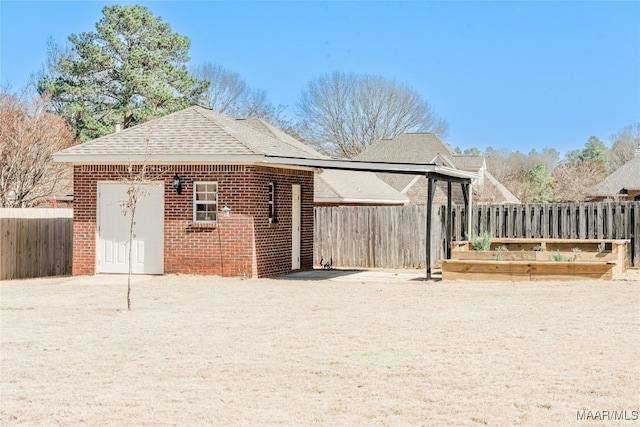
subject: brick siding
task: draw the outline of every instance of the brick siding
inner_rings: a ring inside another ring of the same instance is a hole
[[[291,272],[291,210],[292,184],[301,185],[301,225],[300,266],[302,270],[313,269],[313,172],[289,169],[246,165],[177,165],[173,166],[148,166],[148,179],[155,182],[164,181],[164,273],[203,274],[237,277],[267,277]],[[94,274],[96,266],[97,184],[101,181],[118,181],[127,175],[126,167],[109,165],[74,166],[74,236],[73,275]],[[216,225],[193,223],[193,181],[214,181],[218,183],[218,221]],[[268,216],[268,185],[271,181],[275,184],[277,223],[270,223]],[[172,178],[177,173],[183,181],[182,193],[178,195],[172,186]],[[228,216],[219,211],[224,205],[231,209]]]

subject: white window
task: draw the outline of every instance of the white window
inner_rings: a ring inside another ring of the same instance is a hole
[[[268,183],[268,215],[270,223],[277,223],[276,211],[275,192],[275,183]]]
[[[217,222],[217,208],[218,203],[217,196],[218,190],[216,182],[194,182],[194,213],[193,218],[194,222]]]

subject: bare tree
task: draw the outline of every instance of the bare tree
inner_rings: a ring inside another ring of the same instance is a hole
[[[593,186],[602,181],[605,177],[605,171],[601,162],[595,161],[591,161],[577,164],[568,162],[558,167],[554,171],[554,192],[559,201],[578,202],[585,201]]]
[[[412,88],[406,84],[401,84],[381,76],[336,73],[325,75],[312,80],[303,92],[300,103],[296,106],[296,113],[300,121],[300,132],[307,142],[326,153],[352,158],[366,148],[376,139],[391,138],[408,131],[429,131],[441,136],[445,136],[448,128],[446,121],[438,118],[426,100]]]
[[[632,159],[634,155],[634,150],[640,146],[640,122],[636,122],[625,127],[610,137],[612,145],[608,153],[608,160],[610,172],[614,171]]]
[[[3,90],[0,94],[0,206],[30,207],[42,199],[52,196],[57,189],[68,167],[53,163],[52,154],[73,144],[73,133],[62,117],[47,112],[48,101],[44,98],[32,97],[24,93],[13,93]]]
[[[124,216],[129,216],[128,259],[127,302],[127,310],[131,310],[131,283],[133,272],[133,246],[137,222],[136,214],[140,201],[149,195],[149,186],[158,181],[163,180],[168,170],[166,166],[150,165],[153,155],[149,150],[150,141],[153,131],[152,129],[146,138],[144,151],[145,157],[140,163],[129,163],[123,173],[120,173],[119,180],[127,186],[127,197],[119,203]]]
[[[148,195],[147,186],[150,182],[147,175],[147,166],[146,162],[141,165],[135,166],[133,164],[128,165],[126,174],[119,180],[128,186],[127,191],[127,199],[120,202],[125,216],[130,215],[129,227],[128,250],[128,269],[127,292],[127,310],[131,310],[131,282],[133,271],[133,242],[136,223],[136,212],[139,201]]]
[[[268,99],[265,90],[251,88],[239,74],[220,65],[208,62],[192,68],[191,73],[198,79],[209,83],[209,88],[202,96],[199,102],[203,105],[223,114],[238,118],[261,118],[276,124],[284,107],[274,107]]]

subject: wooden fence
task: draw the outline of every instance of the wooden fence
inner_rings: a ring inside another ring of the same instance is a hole
[[[423,268],[425,263],[426,206],[420,205],[399,207],[320,207],[315,209],[314,260],[317,266],[322,256],[326,260],[333,258],[335,265],[345,267]],[[610,239],[631,239],[628,257],[634,266],[640,267],[640,202],[600,202],[596,203],[566,203],[507,205],[479,205],[473,207],[472,232],[477,233],[482,230],[490,231],[494,237]],[[446,206],[434,207],[431,238],[432,250],[431,256],[434,266],[445,257],[446,239],[445,232]],[[465,208],[457,205],[452,208],[453,240],[465,240],[468,233]]]
[[[72,259],[72,221],[73,213],[72,209],[21,209],[1,208],[0,213],[0,280],[63,275],[71,275]]]

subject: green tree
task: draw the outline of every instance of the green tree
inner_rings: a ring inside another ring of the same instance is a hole
[[[529,172],[529,185],[532,196],[532,201],[536,203],[546,203],[553,200],[553,177],[545,165],[541,163],[537,163]]]
[[[594,136],[591,136],[586,144],[581,156],[581,161],[584,163],[594,161],[599,162],[604,165],[607,159],[607,148],[604,143]]]
[[[591,136],[585,145],[584,149],[580,150],[572,150],[566,153],[566,159],[569,163],[578,164],[594,162],[598,163],[604,168],[606,168],[607,162],[607,146],[595,136]]]
[[[464,155],[476,156],[480,156],[481,155],[481,151],[477,148],[475,147],[471,147],[473,148],[466,149],[463,151]]]
[[[69,122],[79,140],[83,141],[104,135],[112,131],[115,124],[119,123],[125,128],[176,111],[196,102],[207,87],[207,83],[191,77],[186,68],[190,43],[188,38],[172,32],[171,27],[142,6],[124,6],[115,5],[103,7],[103,17],[96,25],[96,31],[69,36],[70,47],[66,50],[54,45],[50,51],[48,69],[42,72],[38,80],[38,91],[51,97],[53,108]]]
[[[567,152],[565,156],[568,163],[575,164],[580,164],[581,162],[582,150],[578,149],[574,149]]]

